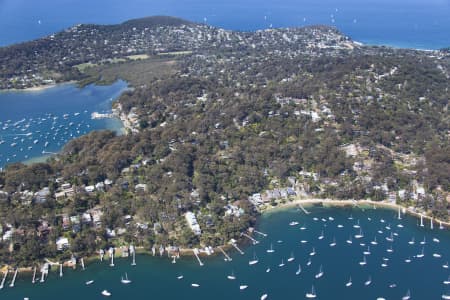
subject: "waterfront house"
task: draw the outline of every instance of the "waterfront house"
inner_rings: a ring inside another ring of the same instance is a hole
[[[56,246],[58,251],[63,251],[69,248],[70,246],[70,244],[67,238],[65,237],[59,237],[56,242]]]

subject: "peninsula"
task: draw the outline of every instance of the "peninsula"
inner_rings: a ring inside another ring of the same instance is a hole
[[[145,249],[179,250],[220,246],[239,239],[255,222],[261,206],[271,206],[297,198],[365,199],[395,203],[444,221],[448,219],[450,204],[450,158],[448,101],[450,97],[450,55],[448,51],[424,51],[367,46],[353,41],[335,28],[324,26],[271,29],[249,32],[231,31],[169,17],[151,17],[124,22],[118,25],[78,25],[44,38],[0,49],[0,89],[25,89],[74,80],[83,85],[91,83],[106,84],[122,78],[132,86],[114,104],[115,113],[122,119],[127,129],[127,135],[117,136],[111,131],[95,132],[69,142],[61,152],[45,163],[26,165],[18,163],[8,165],[0,174],[0,262],[16,266],[26,266],[43,263],[45,258],[63,260],[95,254],[98,250],[132,244]]]

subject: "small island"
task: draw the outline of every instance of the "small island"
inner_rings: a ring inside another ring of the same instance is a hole
[[[368,46],[353,41],[335,28],[324,26],[259,30],[254,32],[231,31],[169,17],[151,17],[124,22],[118,25],[78,25],[38,40],[0,48],[0,89],[28,89],[74,80],[80,85],[112,83],[120,77],[132,86],[114,104],[114,111],[124,123],[128,134],[119,136],[110,131],[94,132],[69,142],[60,153],[46,162],[29,165],[19,163],[9,164],[0,174],[0,261],[11,266],[28,267],[45,263],[47,259],[58,262],[98,255],[100,249],[122,249],[125,256],[136,246],[139,251],[166,253],[173,257],[199,249],[208,254],[209,249],[243,240],[255,225],[261,210],[304,199],[337,199],[353,205],[353,199],[401,205],[411,211],[447,222],[450,208],[450,154],[448,108],[450,73],[450,55],[448,51],[425,51]]]

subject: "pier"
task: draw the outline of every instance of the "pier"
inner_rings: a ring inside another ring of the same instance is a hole
[[[33,273],[32,282],[34,285],[36,276],[37,268],[35,265]]]
[[[241,233],[241,237],[242,236],[246,237],[251,240],[254,245],[259,243],[259,241],[258,241],[252,237],[248,235],[245,233]]]
[[[84,259],[83,258],[79,259],[81,260],[81,264],[83,272],[85,270]]]
[[[198,255],[199,251],[196,247],[195,249],[194,247],[193,252],[198,261],[200,266],[203,266],[203,264]]]
[[[309,214],[311,213],[309,212],[300,204],[298,204],[298,206],[304,213],[308,215]]]
[[[232,246],[242,255],[244,255],[244,252],[238,247],[236,243],[231,243]]]
[[[3,289],[4,285],[6,279],[8,274],[8,270],[5,271],[7,272],[5,272],[2,280],[0,285],[0,289]]]
[[[256,230],[254,230],[252,231],[264,237],[267,237],[267,234]]]
[[[18,272],[18,268],[16,268],[12,281],[9,286],[10,287],[14,287],[15,282]]]
[[[219,246],[218,249],[222,252],[225,257],[225,261],[232,261],[232,258],[225,252],[221,246]]]

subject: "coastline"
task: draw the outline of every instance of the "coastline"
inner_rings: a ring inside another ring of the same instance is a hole
[[[34,92],[39,92],[64,85],[69,85],[71,84],[76,85],[77,81],[71,80],[69,81],[64,81],[64,82],[48,84],[44,85],[40,85],[27,88],[19,89],[15,88],[9,89],[0,89],[0,93],[17,92],[25,92],[25,93],[29,92],[33,93]]]
[[[410,208],[395,203],[384,201],[376,201],[364,199],[362,200],[356,200],[352,199],[348,200],[339,200],[324,198],[301,198],[297,197],[292,200],[285,203],[278,203],[275,207],[266,206],[261,210],[261,214],[263,214],[277,211],[278,210],[289,208],[296,207],[300,205],[310,206],[316,204],[321,204],[327,207],[334,207],[357,206],[359,207],[364,206],[374,206],[388,209],[397,210],[401,209],[403,213],[404,213],[420,218],[421,215],[425,219],[429,220],[433,219],[434,223],[440,223],[446,227],[450,227],[450,222],[431,217],[423,213],[415,211]]]

